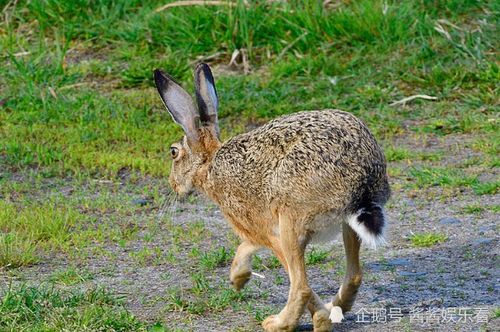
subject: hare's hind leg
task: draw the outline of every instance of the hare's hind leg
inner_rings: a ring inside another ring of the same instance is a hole
[[[260,247],[253,244],[246,240],[244,240],[238,247],[234,258],[232,264],[230,274],[230,281],[233,286],[236,290],[240,290],[247,283],[251,276],[251,260],[253,255]]]
[[[362,273],[359,260],[360,240],[355,232],[348,224],[344,223],[343,226],[343,241],[346,254],[347,268],[346,274],[343,282],[338,292],[332,301],[326,305],[330,309],[335,306],[339,306],[344,313],[352,308],[362,280]]]
[[[277,255],[282,256],[286,263],[290,281],[290,289],[287,304],[279,314],[267,317],[262,324],[266,331],[293,331],[311,298],[312,292],[307,282],[305,268],[304,253],[307,242],[303,234],[297,229],[298,225],[303,225],[296,217],[280,214],[279,221],[279,240],[281,252]],[[303,236],[304,240],[301,240]]]

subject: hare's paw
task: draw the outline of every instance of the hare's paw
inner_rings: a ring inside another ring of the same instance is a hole
[[[341,308],[343,313],[350,311],[354,302],[354,301],[349,302],[351,303],[344,303],[344,302],[340,300],[340,298],[338,294],[336,294],[333,300],[325,305],[325,307],[329,310],[333,310],[331,309],[335,307],[339,307]]]
[[[332,322],[330,318],[330,314],[329,310],[323,309],[322,309],[315,312],[312,318],[313,318],[313,322],[314,332],[331,332],[333,327],[333,326]]]
[[[242,289],[249,280],[251,276],[251,271],[248,271],[234,275],[231,275],[230,278],[231,285],[238,291]]]
[[[263,321],[262,325],[265,331],[268,332],[289,331],[293,331],[295,326],[291,326],[287,324],[281,319],[280,319],[279,315],[272,315],[270,316],[269,316]]]

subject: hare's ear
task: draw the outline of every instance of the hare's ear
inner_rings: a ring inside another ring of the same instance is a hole
[[[164,104],[175,122],[181,125],[189,141],[193,142],[197,142],[199,138],[198,130],[200,117],[194,105],[194,103],[191,97],[180,85],[176,83],[172,77],[157,68],[154,72],[154,78],[157,89]]]
[[[209,66],[205,63],[201,63],[196,67],[195,74],[195,89],[200,117],[202,124],[212,127],[217,135],[219,135],[218,118],[217,109],[218,111],[218,97],[213,76]]]

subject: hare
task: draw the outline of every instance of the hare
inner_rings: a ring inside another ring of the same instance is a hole
[[[217,204],[241,240],[231,267],[230,281],[237,290],[241,289],[251,276],[251,257],[260,248],[270,248],[287,271],[290,281],[290,289],[287,304],[279,314],[267,317],[261,324],[266,331],[293,331],[306,307],[312,314],[314,331],[329,331],[333,327],[329,317],[333,307],[340,307],[343,312],[350,310],[355,299],[362,277],[359,261],[359,252],[361,240],[372,247],[384,242],[384,228],[386,224],[383,208],[390,195],[384,154],[366,126],[352,114],[336,110],[306,111],[280,117],[254,130],[234,137],[223,143],[219,140],[218,113],[218,98],[213,77],[209,65],[201,63],[195,70],[195,87],[197,107],[188,93],[171,77],[158,69],[154,71],[155,84],[163,102],[174,121],[182,127],[185,135],[179,142],[172,144],[170,151],[173,162],[169,182],[177,194],[184,195],[196,190],[205,194]],[[304,256],[306,246],[311,242],[331,239],[342,231],[347,261],[347,271],[342,285],[331,302],[324,304],[308,285]]]

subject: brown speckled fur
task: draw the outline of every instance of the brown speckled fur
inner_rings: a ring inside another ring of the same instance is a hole
[[[270,235],[277,224],[269,221],[277,219],[278,211],[285,207],[292,207],[311,217],[336,209],[341,213],[353,211],[355,205],[369,182],[372,200],[383,205],[388,197],[388,188],[384,156],[378,145],[364,124],[351,114],[334,110],[322,110],[297,113],[279,118],[255,130],[232,138],[216,151],[208,168],[207,178],[199,180],[200,188],[212,198],[231,219],[237,232],[255,244],[269,245],[266,236],[254,240],[255,229],[259,229]],[[314,233],[314,229],[309,229],[308,232]]]
[[[230,278],[234,286],[240,290],[251,276],[251,255],[262,246],[273,250],[289,274],[291,285],[288,303],[279,315],[267,317],[262,326],[268,331],[282,331],[293,330],[306,307],[311,311],[315,331],[328,331],[333,326],[328,318],[332,306],[339,306],[345,311],[351,307],[362,279],[358,255],[360,240],[345,221],[359,210],[361,205],[370,202],[382,207],[390,196],[384,155],[379,146],[365,125],[352,114],[336,110],[322,110],[301,112],[278,118],[252,131],[236,136],[222,144],[217,137],[216,123],[198,126],[198,132],[186,136],[199,138],[195,141],[185,138],[174,146],[180,154],[175,158],[169,180],[174,190],[183,195],[195,189],[206,194],[219,205],[224,215],[242,241],[232,265]],[[304,253],[306,245],[327,230],[336,227],[343,228],[345,248],[347,253],[348,269],[343,285],[332,302],[325,305],[308,286],[305,272]]]

